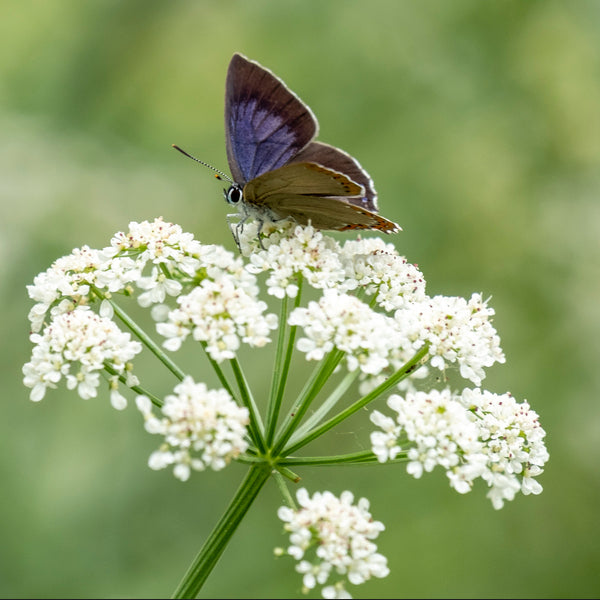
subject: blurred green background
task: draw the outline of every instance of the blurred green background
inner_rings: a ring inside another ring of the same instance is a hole
[[[405,229],[393,239],[399,251],[423,270],[430,294],[490,296],[508,363],[490,370],[483,387],[528,400],[540,416],[550,453],[541,497],[520,496],[496,512],[480,487],[464,497],[451,490],[441,470],[418,481],[389,467],[298,470],[309,491],[348,489],[371,500],[372,514],[388,526],[377,542],[389,560],[391,575],[355,589],[364,598],[597,598],[600,593],[600,368],[600,3],[540,1],[229,1],[3,0],[0,27],[0,227],[2,318],[0,335],[5,414],[1,426],[0,595],[5,598],[164,597],[170,595],[245,473],[240,464],[220,473],[197,474],[183,485],[168,472],[151,472],[145,461],[158,442],[144,432],[133,402],[123,414],[110,409],[107,395],[85,402],[62,388],[33,405],[21,381],[21,365],[29,359],[27,284],[57,258],[84,244],[99,248],[130,223],[162,215],[205,242],[235,247],[224,220],[228,209],[212,174],[171,149],[174,142],[219,168],[226,169],[223,123],[224,77],[232,53],[238,50],[276,72],[312,108],[320,122],[320,138],[355,155],[375,179],[382,213]],[[274,559],[272,549],[285,543],[275,511],[282,501],[272,482],[268,484],[203,589],[202,597],[298,598],[301,584],[289,558]],[[265,359],[248,357],[258,397],[266,393],[269,365]],[[331,435],[330,448],[369,436],[366,416],[351,433]],[[202,362],[197,379],[208,372]]]

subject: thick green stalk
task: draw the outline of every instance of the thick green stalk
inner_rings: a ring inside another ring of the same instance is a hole
[[[171,597],[175,599],[189,599],[196,598],[202,586],[223,553],[228,543],[253,502],[271,474],[271,468],[265,464],[251,467],[236,493],[229,506],[204,544],[175,591]]]

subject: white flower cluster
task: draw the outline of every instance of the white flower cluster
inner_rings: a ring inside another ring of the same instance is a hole
[[[167,321],[156,326],[167,339],[164,346],[172,350],[178,349],[187,335],[207,343],[207,349],[215,360],[231,358],[242,342],[258,348],[270,341],[268,333],[277,326],[276,315],[264,315],[266,304],[257,298],[259,290],[255,276],[247,271],[242,260],[219,246],[201,244],[178,226],[158,218],[151,222],[130,223],[128,233],[120,232],[111,239],[111,245],[99,251],[85,246],[56,260],[50,268],[36,276],[32,285],[27,286],[30,297],[36,302],[29,313],[32,331],[38,333],[45,327],[52,327],[52,331],[31,339],[36,344],[63,326],[55,321],[60,315],[71,314],[74,308],[88,306],[101,294],[108,298],[117,293],[136,295],[138,303],[145,307],[153,306],[152,316],[158,321]],[[43,355],[46,349],[34,350],[32,362],[28,364],[27,385],[37,378],[51,384],[56,376],[49,373],[37,376],[32,371],[32,363],[44,368],[35,357]],[[107,319],[113,318],[112,304],[103,299],[98,313]],[[170,312],[164,301],[177,296],[179,307]],[[115,403],[124,403],[113,382],[111,395]],[[38,384],[34,397],[44,396]],[[92,348],[96,339],[90,338],[87,343]],[[193,289],[188,295],[182,295],[187,288]]]
[[[382,523],[373,520],[369,510],[369,501],[362,497],[355,506],[352,492],[344,491],[339,498],[328,491],[315,493],[311,498],[305,488],[297,491],[297,498],[300,508],[296,510],[283,506],[278,509],[278,517],[285,522],[285,530],[290,533],[290,545],[285,552],[299,561],[295,569],[303,575],[303,592],[307,592],[317,585],[325,585],[330,579],[332,572],[342,575],[353,585],[364,583],[372,577],[382,578],[388,575],[387,559],[377,552],[377,546],[373,541],[385,527]],[[322,588],[323,598],[352,598],[345,588],[345,579],[341,579]],[[313,555],[312,562],[305,557],[309,551]]]
[[[253,273],[270,272],[266,282],[268,293],[278,298],[295,297],[298,291],[296,280],[298,273],[310,285],[316,288],[326,288],[341,283],[345,278],[345,270],[340,258],[340,247],[333,238],[324,235],[310,226],[302,227],[289,222],[275,229],[273,225],[265,224],[262,232],[265,250],[259,250],[256,223],[245,227],[240,239],[242,251],[249,259],[248,270]]]
[[[289,315],[288,324],[302,327],[306,336],[298,339],[297,348],[305,353],[307,360],[320,360],[334,348],[345,351],[349,371],[359,368],[366,374],[377,374],[388,365],[388,356],[402,341],[399,332],[394,326],[392,318],[375,311],[353,296],[339,292],[334,289],[326,289],[318,302],[310,302],[307,308],[298,307]]]
[[[34,279],[33,284],[27,286],[29,297],[37,303],[29,311],[29,317],[32,332],[37,332],[41,330],[47,317],[47,311],[51,309],[51,317],[70,311],[79,303],[85,304],[90,290],[90,283],[95,283],[96,273],[106,259],[102,257],[100,251],[84,246],[80,249],[74,249],[71,254],[58,259],[44,272],[38,274]]]
[[[143,349],[139,342],[131,340],[130,334],[121,332],[112,321],[97,315],[86,307],[78,307],[71,311],[60,314],[44,329],[43,334],[31,333],[31,341],[35,344],[30,361],[23,366],[24,384],[32,389],[30,399],[37,402],[43,398],[48,388],[55,388],[58,382],[64,377],[68,389],[75,389],[81,398],[86,399],[96,397],[101,374],[107,362],[117,373],[126,375],[129,385],[134,385],[138,382],[127,370],[128,363]],[[125,399],[119,393],[111,393],[111,400],[116,409],[125,408]]]
[[[375,295],[375,302],[387,312],[408,306],[412,303],[418,303],[426,299],[425,288],[425,281],[421,273],[415,265],[409,264],[406,258],[399,256],[397,251],[392,244],[387,244],[379,238],[370,238],[362,240],[348,240],[342,248],[341,259],[345,267],[346,277],[343,287],[351,290],[362,286],[369,295]]]
[[[256,278],[245,269],[242,260],[219,246],[202,244],[193,238],[192,234],[183,232],[180,226],[164,222],[160,217],[151,222],[145,221],[141,223],[131,222],[127,233],[119,232],[111,239],[111,245],[101,250],[92,249],[86,246],[73,250],[71,254],[57,259],[50,268],[35,277],[33,285],[27,286],[29,296],[36,302],[29,315],[33,331],[40,331],[50,309],[50,317],[72,309],[74,305],[89,303],[93,298],[90,289],[92,285],[105,293],[125,292],[130,295],[139,290],[138,301],[142,306],[148,306],[162,302],[181,293],[185,284],[194,284],[206,278],[216,280],[224,275],[235,276],[238,286],[255,296],[258,292]]]
[[[461,297],[436,296],[417,303],[412,304],[405,309],[396,311],[394,317],[410,348],[417,349],[426,341],[429,345],[430,365],[443,371],[447,363],[458,363],[461,376],[479,386],[485,376],[484,367],[489,367],[496,363],[505,363],[505,357],[500,346],[500,339],[490,321],[495,312],[482,299],[481,294],[474,293],[468,301]]]
[[[248,270],[255,274],[267,272],[268,276],[266,282],[268,293],[279,298],[296,296],[298,291],[297,276],[301,275],[303,280],[316,289],[337,288],[341,291],[350,291],[361,287],[369,294],[375,294],[377,304],[389,311],[403,306],[408,302],[425,299],[425,282],[422,275],[415,265],[409,264],[404,257],[399,256],[392,244],[387,244],[378,238],[353,241],[348,241],[342,246],[335,240],[310,226],[302,227],[290,222],[281,224],[264,224],[261,233],[264,249],[259,245],[256,224],[246,225],[240,237],[242,253],[249,258]]]
[[[277,316],[272,314],[263,315],[267,308],[266,304],[237,284],[237,278],[224,275],[217,280],[205,279],[187,295],[180,296],[177,300],[180,307],[169,312],[165,322],[157,324],[157,331],[168,339],[163,345],[170,350],[178,350],[190,333],[196,341],[205,342],[207,351],[213,359],[218,362],[233,358],[242,342],[254,347],[262,347],[270,341],[269,332],[277,327]]]
[[[93,297],[90,293],[90,285],[109,293],[121,292],[134,293],[133,284],[142,291],[138,299],[142,305],[147,306],[154,302],[161,302],[169,295],[177,295],[181,289],[181,284],[166,276],[169,271],[155,266],[169,266],[170,271],[192,278],[202,266],[203,246],[188,233],[184,233],[178,225],[166,223],[160,217],[151,222],[130,223],[129,233],[118,232],[113,238],[110,246],[100,250],[92,249],[87,246],[73,250],[71,254],[57,259],[50,268],[35,277],[33,285],[27,286],[30,298],[36,301],[29,315],[33,331],[39,331],[47,318],[48,309],[52,317],[72,309],[74,305],[88,303]],[[147,265],[154,265],[149,274],[143,275]]]
[[[303,327],[305,336],[299,338],[298,347],[309,360],[318,360],[335,347],[347,353],[347,365],[350,370],[361,368],[363,381],[361,391],[365,392],[376,386],[392,369],[396,370],[408,361],[425,344],[429,345],[428,356],[432,367],[442,370],[449,364],[456,363],[462,377],[479,386],[485,375],[484,368],[505,360],[497,333],[491,323],[494,312],[479,294],[473,294],[469,301],[461,297],[427,296],[423,276],[417,267],[399,255],[392,245],[375,238],[347,241],[342,247],[331,238],[312,228],[287,223],[277,229],[267,224],[263,231],[263,250],[259,246],[255,225],[247,226],[240,237],[242,251],[250,258],[248,269],[254,273],[267,272],[268,293],[279,297],[296,295],[299,275],[313,287],[324,290],[319,301],[310,303],[307,308],[298,308],[290,315],[289,324]],[[370,305],[357,301],[355,293],[373,296]],[[426,376],[426,369],[422,368],[411,375],[413,379]]]
[[[223,469],[231,461],[249,448],[246,439],[246,425],[250,422],[247,408],[238,406],[224,389],[209,390],[204,383],[196,383],[188,376],[174,388],[174,394],[166,396],[159,418],[152,413],[152,404],[146,396],[138,396],[136,402],[145,419],[145,428],[149,433],[163,435],[165,440],[160,449],[154,452],[149,459],[149,467],[156,470],[174,465],[174,476],[183,481],[188,479],[192,470],[201,471],[208,467],[216,471]]]
[[[381,429],[371,434],[372,450],[381,463],[393,459],[404,450],[409,461],[406,471],[418,478],[438,465],[446,470],[451,486],[461,494],[471,490],[475,479],[481,477],[490,488],[487,495],[496,509],[502,508],[504,500],[512,500],[517,492],[539,494],[543,487],[533,478],[542,473],[549,456],[544,443],[545,432],[539,424],[538,416],[525,401],[519,405],[510,394],[499,395],[480,389],[466,389],[459,395],[452,394],[449,389],[407,393],[405,397],[391,395],[386,403],[396,414],[394,419],[374,410],[370,420]]]

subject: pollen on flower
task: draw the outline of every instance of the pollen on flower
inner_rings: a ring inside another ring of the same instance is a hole
[[[315,493],[311,498],[304,487],[297,491],[297,498],[300,508],[296,510],[283,506],[278,509],[278,516],[285,524],[284,528],[289,534],[290,544],[286,550],[287,554],[299,561],[295,569],[303,575],[303,588],[305,593],[319,585],[329,584],[322,589],[323,597],[351,597],[345,588],[346,582],[356,585],[366,582],[372,577],[384,578],[388,575],[387,559],[377,551],[377,546],[373,541],[385,527],[382,523],[373,519],[369,511],[369,501],[362,497],[355,505],[353,493],[344,490],[339,498],[328,491]]]
[[[196,383],[188,376],[174,388],[174,393],[166,397],[160,415],[156,416],[152,411],[152,405],[146,396],[138,396],[135,403],[144,417],[146,430],[150,433],[164,436],[164,441],[159,450],[155,451],[149,458],[149,466],[155,470],[173,466],[175,477],[183,481],[189,478],[192,470],[199,471],[210,468],[218,472],[248,448],[246,437],[246,427],[249,422],[248,408],[238,406],[224,389],[211,390],[203,383]]]

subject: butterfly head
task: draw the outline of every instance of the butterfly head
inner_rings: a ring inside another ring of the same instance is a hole
[[[231,205],[236,206],[243,200],[243,191],[242,186],[234,182],[228,189],[224,187],[224,196],[227,203]]]

